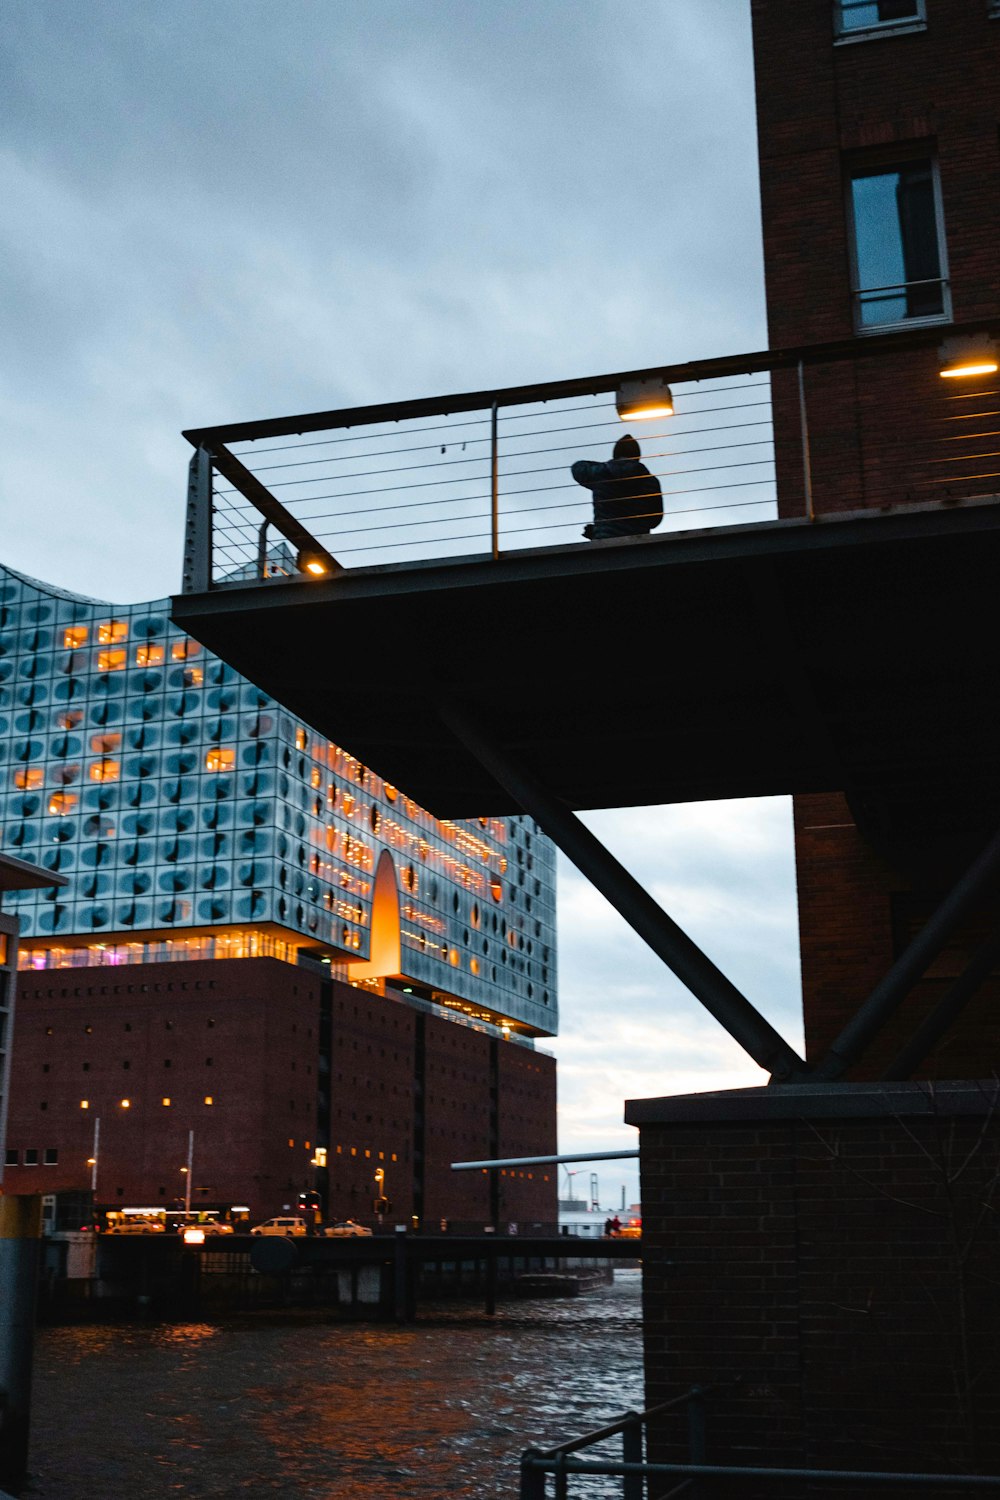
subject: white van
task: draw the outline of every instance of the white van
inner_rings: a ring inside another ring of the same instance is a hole
[[[250,1232],[252,1236],[273,1235],[279,1235],[292,1237],[305,1236],[307,1231],[306,1220],[300,1217],[276,1217],[268,1220],[259,1225],[252,1228]]]

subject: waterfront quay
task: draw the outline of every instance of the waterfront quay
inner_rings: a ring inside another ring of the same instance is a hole
[[[399,1233],[354,1238],[213,1236],[201,1244],[185,1244],[180,1237],[156,1235],[82,1237],[85,1244],[65,1247],[89,1251],[89,1275],[66,1276],[71,1258],[51,1254],[42,1290],[42,1315],[49,1321],[142,1313],[168,1320],[273,1308],[311,1307],[332,1316],[411,1322],[428,1299],[457,1296],[477,1300],[487,1315],[494,1315],[501,1297],[569,1297],[611,1277],[611,1264],[636,1266],[641,1246],[636,1240],[596,1240],[556,1235],[499,1236],[494,1234],[424,1236]]]
[[[493,1319],[472,1305],[428,1301],[415,1325],[330,1322],[300,1315],[42,1328],[36,1350],[31,1470],[24,1500],[106,1500],[113,1495],[168,1494],[182,1500],[238,1500],[263,1494],[318,1500],[490,1500],[517,1495],[519,1455],[526,1447],[555,1443],[642,1402],[640,1272],[616,1269],[614,1283],[571,1299],[501,1302]],[[582,1486],[578,1493],[596,1500],[612,1490]]]

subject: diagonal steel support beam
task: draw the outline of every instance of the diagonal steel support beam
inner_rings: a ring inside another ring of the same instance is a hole
[[[535,821],[703,1005],[759,1065],[771,1074],[773,1083],[801,1079],[809,1073],[808,1065],[572,812],[498,746],[488,733],[465,708],[454,705],[441,710],[443,721],[462,744]]]
[[[234,488],[282,535],[296,548],[300,563],[306,559],[321,563],[330,574],[342,572],[342,567],[329,551],[277,499],[240,461],[220,439],[205,439],[202,447],[208,454],[215,469],[233,484]]]
[[[951,984],[937,1005],[884,1071],[882,1076],[884,1080],[907,1080],[959,1016],[967,1003],[975,996],[1000,959],[1000,927],[975,952],[964,970]]]
[[[963,918],[1000,872],[1000,834],[999,830],[965,873],[838,1036],[823,1059],[816,1067],[814,1075],[817,1079],[836,1080],[859,1059],[871,1041],[894,1014],[914,985],[941,951]]]

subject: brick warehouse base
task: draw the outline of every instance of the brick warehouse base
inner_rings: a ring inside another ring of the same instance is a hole
[[[647,1406],[670,1398],[693,1385],[740,1380],[710,1400],[708,1462],[939,1472],[1000,1472],[1000,1084],[987,1083],[810,1084],[628,1102],[625,1119],[640,1127]],[[651,1433],[651,1457],[683,1461],[680,1428]]]

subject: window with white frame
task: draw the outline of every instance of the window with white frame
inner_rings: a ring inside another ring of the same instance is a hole
[[[834,0],[834,26],[836,39],[844,41],[859,40],[871,36],[890,34],[924,28],[926,23],[925,0]]]
[[[848,204],[852,261],[855,330],[861,333],[925,322],[946,321],[951,317],[939,182],[935,160],[930,155],[854,167],[850,174]]]

